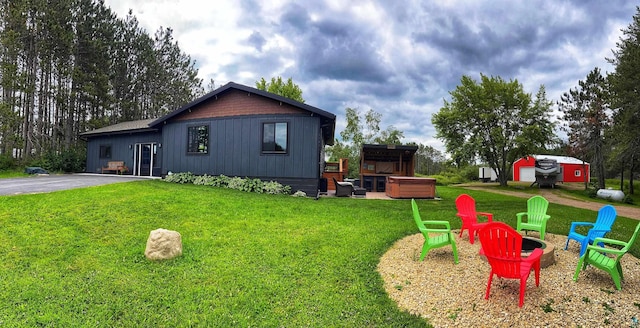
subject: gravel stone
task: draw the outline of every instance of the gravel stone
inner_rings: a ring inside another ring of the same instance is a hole
[[[454,264],[451,246],[430,250],[423,261],[418,260],[425,238],[420,234],[408,236],[396,242],[381,258],[377,269],[384,281],[385,290],[401,309],[424,318],[435,327],[640,327],[640,260],[627,253],[621,260],[623,273],[622,290],[618,291],[608,273],[590,266],[580,272],[577,283],[572,280],[579,258],[579,244],[574,241],[570,241],[568,250],[563,250],[567,236],[545,234],[545,242],[555,244],[555,264],[541,270],[539,287],[535,287],[535,278],[532,271],[527,282],[523,308],[518,308],[519,280],[494,277],[489,300],[484,300],[490,269],[489,264],[478,255],[480,244],[478,240],[472,245],[468,241],[468,236],[465,232],[461,238],[457,237],[460,230],[454,231],[459,255],[459,264]],[[535,233],[529,233],[534,237],[540,237]]]

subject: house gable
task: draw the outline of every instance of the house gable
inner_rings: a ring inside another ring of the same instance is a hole
[[[311,115],[308,112],[287,104],[255,94],[245,92],[240,90],[233,89],[215,97],[209,98],[208,101],[201,103],[173,118],[178,121],[200,119],[255,115]]]
[[[229,113],[234,116],[247,115],[257,115],[262,114],[241,103],[247,101],[253,101],[239,97],[235,100],[240,100],[240,104],[231,104],[224,106],[212,108],[208,108],[208,103],[215,103],[216,100],[226,97],[225,95],[231,91],[235,91],[246,94],[248,98],[254,97],[260,99],[267,100],[261,104],[271,103],[271,105],[259,110],[271,111],[268,114],[284,114],[283,109],[286,111],[297,110],[297,114],[305,114],[320,118],[321,133],[325,145],[334,145],[335,123],[336,115],[312,106],[278,95],[254,88],[231,82],[215,90],[152,122],[149,127],[158,127],[171,121],[202,118],[228,117]],[[206,109],[193,116],[185,116],[195,112],[200,108]],[[281,106],[282,108],[276,109],[276,106]],[[242,112],[234,112],[239,109]],[[250,112],[246,112],[248,108]]]

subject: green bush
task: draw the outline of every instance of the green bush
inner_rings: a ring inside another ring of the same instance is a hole
[[[216,179],[213,182],[212,186],[216,187],[220,187],[227,188],[228,185],[231,178],[224,175],[221,175],[214,178]]]
[[[274,181],[269,181],[269,182],[263,184],[263,192],[269,194],[290,194],[291,192],[291,188],[290,186],[286,186]],[[299,192],[296,196],[300,196]]]
[[[216,178],[216,177],[205,174],[201,176],[196,176],[194,179],[193,184],[198,185],[202,185],[211,186],[213,185]]]
[[[479,167],[480,166],[470,165],[460,169],[458,174],[465,180],[463,181],[474,181],[479,179],[479,174],[478,176],[479,169],[478,171]]]
[[[10,170],[16,168],[16,162],[14,158],[10,155],[8,154],[1,154],[0,157],[0,170]]]
[[[164,180],[167,182],[171,182],[183,184],[194,183],[196,177],[193,173],[189,172],[183,172],[179,173],[174,173],[170,175],[167,175]]]
[[[597,198],[597,188],[593,188],[593,186],[590,186],[585,192],[586,196],[590,197],[591,198]]]
[[[82,172],[85,170],[86,154],[86,150],[83,148],[77,148],[60,151],[51,150],[45,153],[39,158],[29,163],[29,166],[36,166],[41,167],[51,172],[63,172],[67,173],[78,172]]]
[[[216,176],[211,176],[206,174],[201,176],[197,176],[189,172],[184,173],[174,173],[165,177],[164,181],[185,184],[192,183],[196,185],[201,185],[233,189],[248,192],[274,194],[291,194],[291,186],[285,186],[275,181],[265,182],[259,179],[244,178],[236,177],[228,177],[224,175]]]
[[[442,172],[438,175],[431,176],[431,177],[436,179],[436,184],[439,185],[444,186],[463,183],[470,181],[466,179],[463,176],[456,172],[450,171],[445,171],[447,172]]]
[[[231,178],[223,175],[217,176],[213,176],[205,174],[201,176],[195,176],[192,184],[198,185],[202,185],[216,187],[220,187],[227,188]]]
[[[264,183],[263,181],[259,179],[255,179],[245,178],[243,191],[249,192],[262,193],[263,193],[263,187]]]
[[[230,178],[227,188],[237,190],[243,190],[244,185],[244,181],[242,178],[238,177],[233,177],[231,178]]]

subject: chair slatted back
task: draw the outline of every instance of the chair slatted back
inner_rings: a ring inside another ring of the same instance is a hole
[[[522,236],[515,230],[506,224],[501,222],[493,222],[488,224],[484,228],[480,229],[478,236],[482,246],[483,251],[494,273],[501,277],[508,278],[520,278],[522,240]]]
[[[477,222],[477,217],[475,200],[471,196],[467,194],[462,194],[457,197],[455,202],[458,213],[462,220],[468,221],[472,221],[473,223]]]
[[[617,213],[615,209],[612,205],[605,205],[598,211],[598,215],[595,223],[593,229],[600,230],[610,230],[617,216]]]
[[[549,202],[542,196],[537,195],[530,198],[527,202],[528,213],[527,218],[528,223],[533,224],[538,224],[538,225],[542,224],[547,211]]]

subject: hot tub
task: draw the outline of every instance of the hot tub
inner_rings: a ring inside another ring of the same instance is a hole
[[[435,198],[435,188],[436,180],[431,178],[408,177],[398,176],[389,176],[387,178],[385,191],[387,196],[393,198]]]

